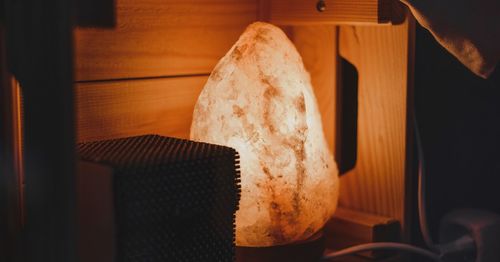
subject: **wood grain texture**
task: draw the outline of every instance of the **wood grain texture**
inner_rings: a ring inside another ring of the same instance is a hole
[[[305,66],[307,70],[311,75],[311,79],[318,105],[322,118],[323,129],[331,152],[334,152],[335,130],[335,113],[336,89],[335,90],[336,79],[337,34],[336,27],[329,25],[321,25],[317,26],[299,26],[291,27],[287,32],[301,55]]]
[[[180,77],[144,80],[132,80],[95,82],[77,84],[78,132],[78,141],[89,141],[150,133],[156,133],[184,138],[188,138],[193,108],[199,93],[205,84],[206,76],[198,77]],[[310,74],[319,107],[323,120],[323,126],[327,140],[332,150],[335,136],[335,81],[336,31],[334,26],[301,26],[286,29],[302,56],[306,67]]]
[[[325,232],[327,248],[338,249],[346,248],[355,245],[377,242],[396,242],[400,241],[400,223],[396,219],[347,209],[342,207],[338,207],[332,219],[325,226]],[[379,258],[388,254],[383,251],[371,251],[369,252],[364,252],[363,255],[373,258]]]
[[[267,8],[269,11],[262,11],[263,17],[272,23],[283,25],[325,24],[353,24],[380,23],[389,22],[392,9],[392,4],[391,0],[325,0],[326,8],[323,12],[319,12],[316,7],[317,0],[269,0],[266,4],[262,4],[260,8]]]
[[[257,0],[162,0],[116,0],[116,27],[111,29],[95,28],[76,28],[75,33],[76,81],[182,75],[202,74],[209,73],[218,61],[238,38],[248,24],[256,20],[257,16]]]
[[[83,142],[148,134],[155,134],[183,138],[189,138],[189,133],[194,105],[207,79],[206,75],[196,77],[186,77],[125,81],[115,81],[77,84],[76,91],[77,108],[78,142]]]
[[[411,22],[407,21],[398,26],[376,27],[344,26],[340,27],[340,54],[347,59],[357,67],[359,74],[358,145],[358,155],[356,168],[341,178],[341,184],[340,205],[353,209],[396,218],[404,224],[405,192],[405,168],[406,144],[409,140],[406,136],[407,93],[408,83],[412,73],[408,71],[413,43],[412,33],[413,27]]]

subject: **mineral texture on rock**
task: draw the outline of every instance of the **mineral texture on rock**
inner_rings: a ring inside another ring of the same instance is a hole
[[[270,24],[259,22],[249,25],[236,43],[219,62],[213,71],[199,97],[194,110],[191,128],[191,139],[233,147],[239,152],[241,161],[241,180],[242,191],[239,209],[236,214],[236,244],[240,246],[267,246],[280,245],[305,240],[320,230],[335,211],[338,198],[339,185],[337,168],[324,136],[321,118],[311,84],[310,77],[303,64],[301,57],[292,43],[280,29]]]

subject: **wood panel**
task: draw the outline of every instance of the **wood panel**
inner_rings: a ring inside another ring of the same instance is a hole
[[[159,76],[186,75],[209,73],[218,61],[238,38],[248,24],[257,19],[257,0],[124,0],[116,0],[116,27],[111,29],[95,28],[76,28],[75,33],[76,81],[131,78]]]
[[[355,169],[341,178],[341,184],[340,205],[353,209],[396,218],[403,223],[404,218],[405,192],[405,170],[406,144],[409,139],[406,135],[407,91],[411,74],[408,70],[412,63],[411,57],[413,45],[413,21],[405,21],[402,25],[381,27],[340,26],[340,54],[356,66],[359,73],[358,143],[358,157]]]
[[[291,38],[302,57],[306,68],[310,74],[312,83],[322,118],[324,132],[331,151],[334,152],[335,130],[335,111],[336,91],[335,87],[336,81],[337,32],[335,26],[327,25],[319,25],[317,26],[299,26],[291,27],[288,31]]]
[[[408,140],[406,136],[407,90],[411,86],[412,66],[413,31],[412,20],[397,26],[340,26],[340,53],[358,68],[359,78],[358,160],[355,169],[341,178],[341,187],[340,206],[372,214],[396,218],[404,225],[405,200],[406,196],[405,187],[406,144]],[[337,48],[336,27],[325,25],[312,25],[286,28],[302,57],[306,67],[310,73],[322,117],[325,134],[333,153],[335,139],[336,64]]]
[[[77,108],[78,142],[83,142],[147,134],[157,134],[182,138],[188,138],[194,106],[208,76],[199,76],[197,77],[181,77],[143,80],[113,81],[77,84],[76,91]]]
[[[360,78],[358,160],[355,170],[341,179],[341,195],[340,204],[346,207],[371,213],[388,216],[403,220],[406,129],[406,92],[408,77],[407,73],[411,25],[406,22],[400,25],[379,27],[343,26],[341,32],[341,53],[358,67]],[[125,81],[114,81],[83,83],[77,85],[79,142],[153,133],[184,138],[188,137],[194,103],[206,80],[207,76]],[[335,92],[336,30],[334,26],[322,25],[292,27],[287,30],[302,56],[307,69],[310,73],[322,116],[326,137],[333,151],[334,146],[335,128]],[[194,53],[192,58],[178,56],[178,62],[182,63],[199,55]],[[146,71],[134,71],[140,77]],[[232,42],[221,53],[221,57],[227,50]],[[171,68],[164,72],[177,72]],[[207,67],[205,72],[210,72],[212,68]]]
[[[316,7],[318,0],[262,0],[261,8],[265,8],[261,13],[263,18],[272,23],[283,25],[325,24],[339,24],[380,23],[389,22],[391,16],[392,0],[325,0],[326,9],[320,13]]]
[[[23,138],[24,188],[23,201],[25,213],[23,229],[20,240],[13,249],[17,253],[14,259],[21,261],[77,261],[76,252],[76,229],[75,150],[74,145],[75,141],[73,72],[73,8],[72,1],[55,1],[34,0],[28,1],[4,2],[6,33],[9,68],[21,85],[23,104]]]

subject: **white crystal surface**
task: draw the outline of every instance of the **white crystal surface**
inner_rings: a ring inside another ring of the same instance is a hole
[[[292,43],[280,29],[270,24],[258,22],[249,26],[229,52],[221,59],[213,71],[197,101],[193,115],[190,139],[233,147],[239,152],[241,161],[242,191],[239,209],[236,214],[236,244],[240,246],[264,246],[281,245],[306,239],[321,229],[336,209],[338,194],[338,173],[337,168],[324,136],[321,119],[308,72],[305,70],[301,57]]]

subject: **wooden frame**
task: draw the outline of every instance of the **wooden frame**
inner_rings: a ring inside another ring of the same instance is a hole
[[[325,132],[332,151],[335,147],[335,109],[337,77],[337,57],[341,55],[355,65],[359,73],[360,102],[359,107],[358,161],[355,169],[341,179],[342,183],[340,205],[353,210],[395,218],[401,223],[403,229],[408,228],[407,200],[410,196],[406,183],[412,179],[407,156],[411,143],[411,136],[407,134],[408,94],[411,94],[412,35],[413,29],[412,19],[408,17],[397,25],[380,25],[377,17],[361,26],[356,20],[345,20],[349,25],[338,26],[339,22],[334,19],[313,21],[305,19],[305,23],[298,23],[282,20],[282,27],[296,45],[311,76],[314,88],[317,95]],[[258,18],[272,17],[283,10],[266,9],[268,1],[253,1],[260,6],[251,8],[251,1],[245,0],[239,7],[229,0],[225,0],[233,12],[244,12],[244,15],[234,16],[230,12],[223,20],[238,28],[216,41],[206,37],[213,62],[199,61],[200,46],[181,56],[164,53],[157,57],[149,56],[147,66],[160,65],[166,61],[184,61],[174,70],[168,66],[144,73],[140,63],[120,65],[112,69],[113,57],[104,55],[109,46],[118,45],[122,42],[142,42],[129,30],[124,32],[122,28],[127,28],[124,17],[134,21],[149,20],[150,8],[144,5],[145,11],[137,15],[127,11],[132,8],[132,0],[119,0],[120,11],[117,12],[117,29],[77,29],[77,61],[88,60],[83,64],[77,63],[77,75],[87,74],[77,85],[79,141],[86,141],[152,133],[188,138],[190,117],[194,103],[218,57],[222,57],[229,47],[228,43],[234,42],[246,25]],[[168,24],[161,28],[133,25],[148,30],[140,34],[155,35],[150,41],[166,42],[167,35],[153,32],[170,32],[196,33],[193,27],[203,26],[196,21],[183,24],[185,13],[180,13],[180,23]],[[191,15],[205,17],[215,13],[225,13],[217,4],[205,6],[198,10],[194,0],[186,3],[185,10],[192,10]],[[209,17],[204,29],[216,35],[225,28]],[[102,50],[91,49],[100,56],[82,57],[88,50],[88,43],[95,47],[102,46]],[[106,65],[107,71],[91,72],[83,68],[92,65]],[[167,49],[181,48],[185,40],[176,38]],[[187,57],[198,65],[203,64],[203,69],[191,67],[183,57]],[[166,7],[174,4],[175,0],[157,3]],[[96,38],[104,34],[115,34],[117,38]],[[151,53],[159,52],[158,45],[152,45]],[[124,54],[115,54],[122,59]],[[398,17],[405,15],[390,13]],[[172,12],[179,12],[176,6]],[[302,1],[310,4],[315,1]]]
[[[323,0],[326,8],[322,11],[317,9],[318,0],[261,0],[262,16],[263,19],[275,24],[282,25],[309,25],[316,24],[320,25],[331,24],[336,25],[347,24],[351,25],[356,24],[370,24],[387,23],[391,21],[392,9],[393,0]]]
[[[7,2],[9,68],[20,81],[25,102],[26,210],[26,225],[24,232],[27,259],[75,261],[75,213],[74,142],[95,140],[151,133],[187,138],[189,132],[190,112],[206,78],[217,61],[237,38],[247,24],[260,18],[266,18],[283,26],[301,54],[312,78],[330,148],[335,148],[335,114],[337,57],[341,55],[353,63],[360,73],[360,100],[358,164],[351,173],[341,178],[342,184],[340,206],[360,212],[394,218],[401,222],[404,232],[408,232],[411,171],[410,164],[411,126],[407,120],[411,103],[413,39],[414,23],[410,17],[399,25],[377,25],[392,20],[386,17],[387,1],[363,0],[366,5],[355,8],[352,0],[335,0],[339,7],[320,16],[314,11],[296,13],[303,8],[295,8],[296,0],[287,8],[284,0],[272,0],[268,10],[265,2],[257,0],[226,0],[211,4],[208,0],[201,5],[195,0],[186,1],[179,7],[176,0],[160,1],[143,6],[132,0],[117,0],[116,25],[106,28],[78,28],[75,32],[75,71],[73,71],[71,1],[61,0],[48,4],[39,0],[38,4],[25,1],[17,3]],[[157,22],[158,14],[178,17]],[[148,103],[155,97],[166,101],[152,105]],[[36,16],[28,20],[22,16],[28,12]],[[154,10],[160,4],[175,7]],[[75,107],[79,111],[74,119]],[[45,6],[42,11],[35,6]],[[77,80],[76,91],[72,87]]]

